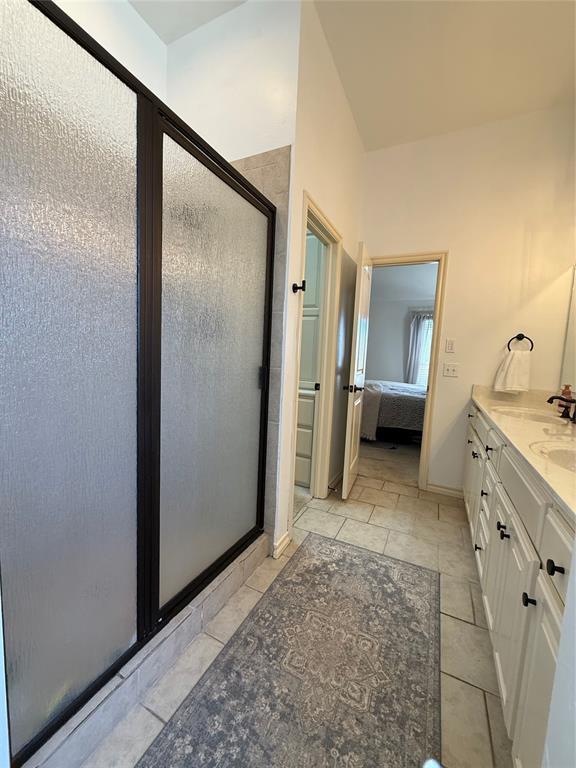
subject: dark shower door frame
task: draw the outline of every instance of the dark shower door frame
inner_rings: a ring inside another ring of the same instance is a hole
[[[137,641],[11,759],[14,766],[20,766],[27,760],[104,685],[179,611],[208,584],[242,551],[261,534],[263,528],[266,461],[275,215],[275,206],[156,96],[55,4],[50,0],[27,0],[111,72],[137,95],[137,248],[138,270],[137,443]],[[260,373],[261,392],[257,497],[254,527],[163,606],[159,607],[160,493],[160,401],[162,225],[162,141],[164,133],[168,135],[225,183],[266,216],[268,220],[262,358]]]

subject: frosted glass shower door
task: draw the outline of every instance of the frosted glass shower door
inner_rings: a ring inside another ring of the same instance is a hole
[[[0,5],[0,417],[0,560],[2,571],[7,677],[12,749],[14,755],[51,724],[134,643],[136,636],[136,436],[137,274],[136,209],[136,95],[131,90],[27,1],[1,0]]]
[[[163,141],[161,423],[160,460],[160,606],[164,606],[256,526],[261,439],[260,432],[262,391],[259,386],[264,344],[269,218],[186,148],[184,143],[164,132]]]

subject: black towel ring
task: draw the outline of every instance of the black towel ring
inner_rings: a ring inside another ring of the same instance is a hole
[[[507,346],[509,352],[511,348],[510,346],[511,342],[515,340],[519,341],[526,340],[530,342],[530,351],[532,351],[534,347],[534,344],[531,338],[522,333],[519,333],[514,336],[508,341]]]

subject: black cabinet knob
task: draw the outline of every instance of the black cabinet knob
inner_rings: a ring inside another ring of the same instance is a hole
[[[296,282],[292,284],[292,289],[293,293],[297,293],[299,291],[305,292],[306,288],[306,281],[302,279],[302,282],[299,286]]]
[[[472,414],[468,413],[467,416],[469,418],[474,418],[475,414]]]
[[[468,443],[469,445],[473,443],[473,440],[468,439],[467,441],[467,445]]]
[[[506,525],[502,524],[499,520],[496,524],[496,528],[498,531],[502,530],[506,530]]]
[[[500,530],[500,539],[502,540],[506,539],[510,539],[510,534],[505,533],[505,531],[504,530]]]
[[[360,391],[364,391],[364,387],[359,387],[355,385],[354,386],[353,391],[356,392]]]
[[[475,544],[474,547],[475,551],[482,551],[482,547],[481,547],[477,544]]]
[[[522,598],[522,604],[524,607],[528,607],[530,605],[537,605],[537,601],[534,599],[530,598],[528,594],[524,591],[522,594],[521,600]]]
[[[483,497],[490,495],[487,493],[489,492],[487,492],[482,489],[480,494],[482,498]]]
[[[546,570],[549,575],[553,576],[557,573],[565,574],[565,568],[555,564],[554,560],[550,559],[547,559],[546,564]]]
[[[473,459],[477,459],[479,455],[477,452],[473,451],[471,453]]]
[[[487,445],[485,445],[485,449],[487,453],[492,451],[495,450],[491,447]]]

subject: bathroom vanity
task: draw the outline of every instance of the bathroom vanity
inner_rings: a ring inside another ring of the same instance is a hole
[[[464,496],[482,591],[506,726],[513,743],[513,757],[516,768],[541,768],[544,752],[548,719],[576,528],[576,425],[561,417],[557,407],[546,403],[548,392],[532,392],[517,396],[498,396],[487,387],[475,387],[467,414],[469,424],[466,439]]]

